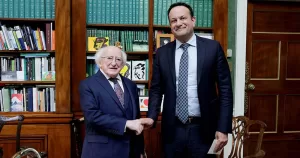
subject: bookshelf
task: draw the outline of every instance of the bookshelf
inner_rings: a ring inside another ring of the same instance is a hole
[[[155,54],[153,46],[154,46],[153,36],[155,30],[160,29],[168,31],[170,29],[168,25],[154,25],[153,15],[154,13],[154,0],[148,0],[148,7],[149,11],[148,18],[148,24],[121,24],[99,23],[87,23],[88,18],[86,7],[87,9],[87,0],[72,0],[72,33],[71,31],[72,37],[72,54],[71,58],[72,62],[72,71],[71,75],[72,79],[72,93],[71,91],[72,97],[71,101],[72,107],[72,112],[80,112],[79,97],[78,88],[79,82],[86,77],[86,58],[87,54],[93,55],[96,51],[86,51],[87,43],[83,37],[87,37],[87,28],[98,29],[123,30],[121,29],[145,30],[145,28],[148,32],[148,39],[149,51],[145,52],[139,52],[125,51],[129,56],[133,55],[140,55],[141,58],[147,58],[149,61],[149,78],[151,78],[152,72],[152,67],[153,55]],[[210,32],[214,34],[214,39],[220,42],[224,50],[228,49],[227,48],[227,5],[227,0],[212,0],[213,15],[212,27],[195,27],[195,31],[199,31]],[[149,79],[148,83],[149,85],[151,81]]]
[[[72,27],[71,31],[72,39],[71,43],[72,47],[71,66],[72,71],[71,76],[72,80],[71,85],[72,88],[71,93],[72,98],[71,99],[72,110],[75,118],[79,118],[83,116],[80,108],[78,87],[81,80],[86,79],[86,56],[95,52],[86,51],[87,45],[86,36],[87,38],[87,28],[98,29],[121,30],[144,30],[148,31],[148,39],[149,51],[145,52],[139,52],[125,51],[128,55],[129,60],[132,59],[136,60],[141,59],[148,59],[149,65],[148,75],[149,80],[145,81],[136,81],[137,84],[145,84],[147,88],[151,84],[152,68],[152,64],[155,53],[155,47],[154,49],[155,42],[153,38],[155,34],[155,30],[163,30],[170,33],[170,29],[167,23],[154,22],[157,8],[154,6],[159,6],[157,3],[161,1],[151,0],[147,0],[148,8],[147,16],[148,18],[148,23],[139,24],[132,22],[124,23],[117,23],[115,18],[115,23],[113,24],[102,19],[97,22],[90,22],[92,17],[87,13],[89,10],[87,3],[93,1],[87,0],[72,0],[72,11],[71,15],[72,19]],[[212,9],[213,11],[211,15],[212,17],[211,25],[205,25],[205,27],[201,25],[196,26],[194,31],[201,31],[211,33],[213,33],[214,39],[220,42],[225,52],[227,49],[227,38],[228,0],[211,0]],[[160,120],[156,128],[145,132],[145,141],[148,157],[161,157],[159,155],[161,147],[157,141],[160,140]],[[170,4],[177,0],[162,0],[162,4],[166,2],[167,6],[164,10],[166,12]],[[142,117],[146,117],[146,112],[141,112]],[[114,11],[116,15],[122,14],[115,10]],[[100,2],[102,5],[105,0],[101,0]],[[134,3],[137,1],[130,1],[129,3]],[[93,6],[97,6],[97,4],[93,2]],[[125,8],[131,8],[126,4]],[[108,1],[109,5],[114,2]],[[100,10],[100,13],[95,13],[104,15]],[[193,4],[195,0],[190,0]]]
[[[17,9],[20,11],[16,11],[5,16],[3,12],[0,12],[0,21],[2,25],[6,25],[12,27],[17,25],[24,26],[22,25],[31,26],[33,30],[41,26],[41,30],[45,31],[45,23],[52,23],[55,31],[55,50],[0,50],[0,56],[9,56],[20,57],[20,54],[38,54],[49,53],[49,55],[55,57],[55,81],[38,81],[34,80],[14,81],[0,81],[0,86],[19,86],[23,87],[41,85],[41,86],[50,85],[55,86],[55,110],[51,112],[0,112],[0,115],[9,116],[14,116],[20,114],[24,115],[25,119],[21,134],[21,146],[26,146],[33,147],[40,151],[45,151],[48,153],[48,157],[71,157],[69,152],[71,149],[70,123],[72,116],[70,103],[71,81],[70,71],[71,43],[71,19],[70,15],[71,9],[71,0],[40,0],[38,1],[26,0],[5,0],[0,2],[1,3],[9,3],[3,5],[11,6],[12,3],[15,11]],[[4,157],[11,157],[14,153],[14,141],[9,140],[15,138],[16,123],[5,125],[0,135],[1,145],[4,150]],[[51,7],[56,10],[50,13],[48,12],[43,12],[42,8],[46,7],[44,11],[51,10]]]

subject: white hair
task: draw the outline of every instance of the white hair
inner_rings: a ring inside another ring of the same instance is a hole
[[[116,46],[106,46],[108,47],[101,48],[97,50],[95,56],[94,55],[95,61],[95,62],[98,66],[99,63],[100,65],[101,57],[103,57],[103,53],[109,48],[115,47]],[[125,65],[127,61],[127,54],[123,51],[121,49],[121,54],[123,62],[122,65]],[[119,49],[120,48],[116,47],[117,48]]]

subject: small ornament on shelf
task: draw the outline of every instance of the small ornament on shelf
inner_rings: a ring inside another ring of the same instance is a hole
[[[121,42],[117,41],[115,42],[115,46],[121,49],[122,51],[122,47]]]

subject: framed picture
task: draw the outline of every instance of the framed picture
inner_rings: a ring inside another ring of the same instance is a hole
[[[172,34],[157,34],[156,41],[156,48],[158,48],[168,43],[173,41],[174,39],[174,35]]]

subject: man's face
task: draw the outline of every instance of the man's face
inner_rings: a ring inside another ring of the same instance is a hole
[[[101,57],[100,63],[100,67],[104,73],[108,76],[112,78],[114,78],[118,75],[122,68],[124,63],[123,64],[122,54],[120,49],[116,47],[108,47]]]
[[[195,25],[195,17],[191,17],[189,9],[183,6],[178,6],[171,9],[169,15],[169,19],[171,30],[175,37],[180,40],[180,39],[184,39],[190,36],[192,36],[193,32],[193,29]]]

